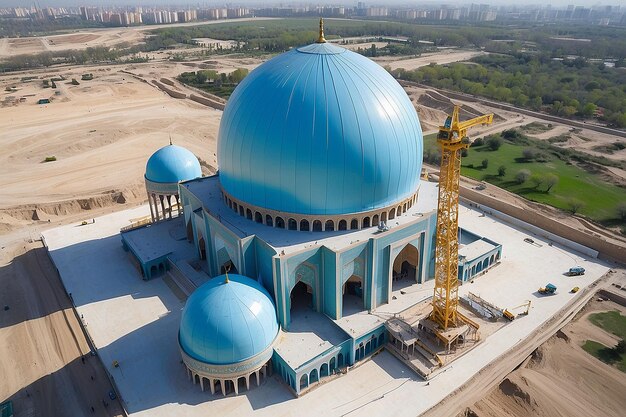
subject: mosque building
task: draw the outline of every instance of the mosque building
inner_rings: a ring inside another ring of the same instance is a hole
[[[394,300],[393,291],[407,286],[423,284],[433,278],[437,196],[437,184],[421,181],[423,138],[416,110],[401,86],[382,67],[365,57],[325,41],[322,30],[316,43],[281,54],[253,70],[234,91],[224,111],[218,135],[218,174],[203,178],[193,154],[173,144],[159,150],[149,160],[145,177],[154,224],[122,233],[123,247],[131,252],[145,280],[166,271],[190,295],[183,310],[178,343],[190,379],[213,392],[237,393],[271,372],[277,373],[296,396],[302,394],[313,384],[371,356],[390,340],[381,315],[371,314]],[[459,267],[460,279],[466,280],[499,262],[502,246],[469,232],[463,234],[464,258]],[[160,227],[170,227],[175,243],[156,243],[152,235]],[[183,212],[171,219],[174,208]]]

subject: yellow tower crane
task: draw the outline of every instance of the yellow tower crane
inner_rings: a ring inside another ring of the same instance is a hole
[[[432,304],[433,310],[430,317],[444,333],[450,327],[457,327],[458,287],[458,210],[461,150],[469,147],[470,141],[466,134],[467,130],[472,127],[480,124],[484,125],[491,124],[493,120],[493,114],[484,115],[463,122],[459,121],[459,106],[455,105],[452,115],[448,116],[443,126],[440,126],[437,141],[441,145],[442,155],[440,171],[435,256],[435,286]]]

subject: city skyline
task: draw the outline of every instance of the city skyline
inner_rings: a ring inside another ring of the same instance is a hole
[[[469,1],[408,1],[396,0],[354,1],[343,2],[339,1],[315,2],[298,1],[288,2],[253,0],[244,0],[236,2],[226,2],[218,0],[206,0],[194,2],[189,0],[37,0],[25,4],[24,0],[4,0],[1,7],[22,7],[26,8],[37,6],[42,8],[49,7],[77,7],[81,6],[100,7],[127,7],[141,6],[146,7],[157,6],[162,7],[166,6],[179,7],[227,7],[242,6],[265,7],[286,7],[299,5],[320,6],[341,5],[345,7],[356,7],[360,2],[366,7],[380,6],[409,8],[416,7],[436,7],[441,5],[456,6],[464,6],[474,4],[485,4],[493,7],[504,6],[541,6],[566,7],[570,5],[591,8],[605,6],[626,6],[626,0],[591,1],[577,0],[579,1],[562,0],[550,1],[547,5],[535,0],[522,0],[518,1],[510,0],[499,1],[495,0]]]

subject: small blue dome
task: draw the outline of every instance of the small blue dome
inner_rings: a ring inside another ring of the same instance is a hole
[[[212,364],[234,364],[252,357],[264,351],[272,344],[278,333],[278,325],[274,305],[268,292],[256,281],[240,275],[228,274],[229,282],[225,282],[225,276],[215,277],[194,291],[188,300],[182,314],[179,335],[180,346],[186,354],[199,361]]]
[[[291,50],[268,61],[250,73],[236,89],[228,101],[221,120],[218,141],[218,158],[221,186],[234,198],[254,206],[285,212],[312,215],[335,215],[356,213],[387,207],[412,195],[417,191],[422,162],[423,140],[419,119],[414,107],[404,90],[392,76],[378,64],[361,55],[329,43],[318,43]]]
[[[149,159],[147,163],[145,177],[150,181],[160,183],[176,183],[197,178],[202,175],[200,164],[196,156],[188,150],[182,147],[175,145],[168,145],[156,151]]]

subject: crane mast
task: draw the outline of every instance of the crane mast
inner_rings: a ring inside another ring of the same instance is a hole
[[[468,129],[479,124],[491,124],[493,120],[493,114],[484,115],[463,122],[459,121],[459,106],[455,105],[452,115],[448,116],[443,126],[440,126],[437,141],[441,145],[442,155],[440,171],[435,256],[435,285],[430,318],[444,331],[451,327],[457,327],[458,284],[458,210],[461,150],[469,147],[470,141],[466,134]]]

